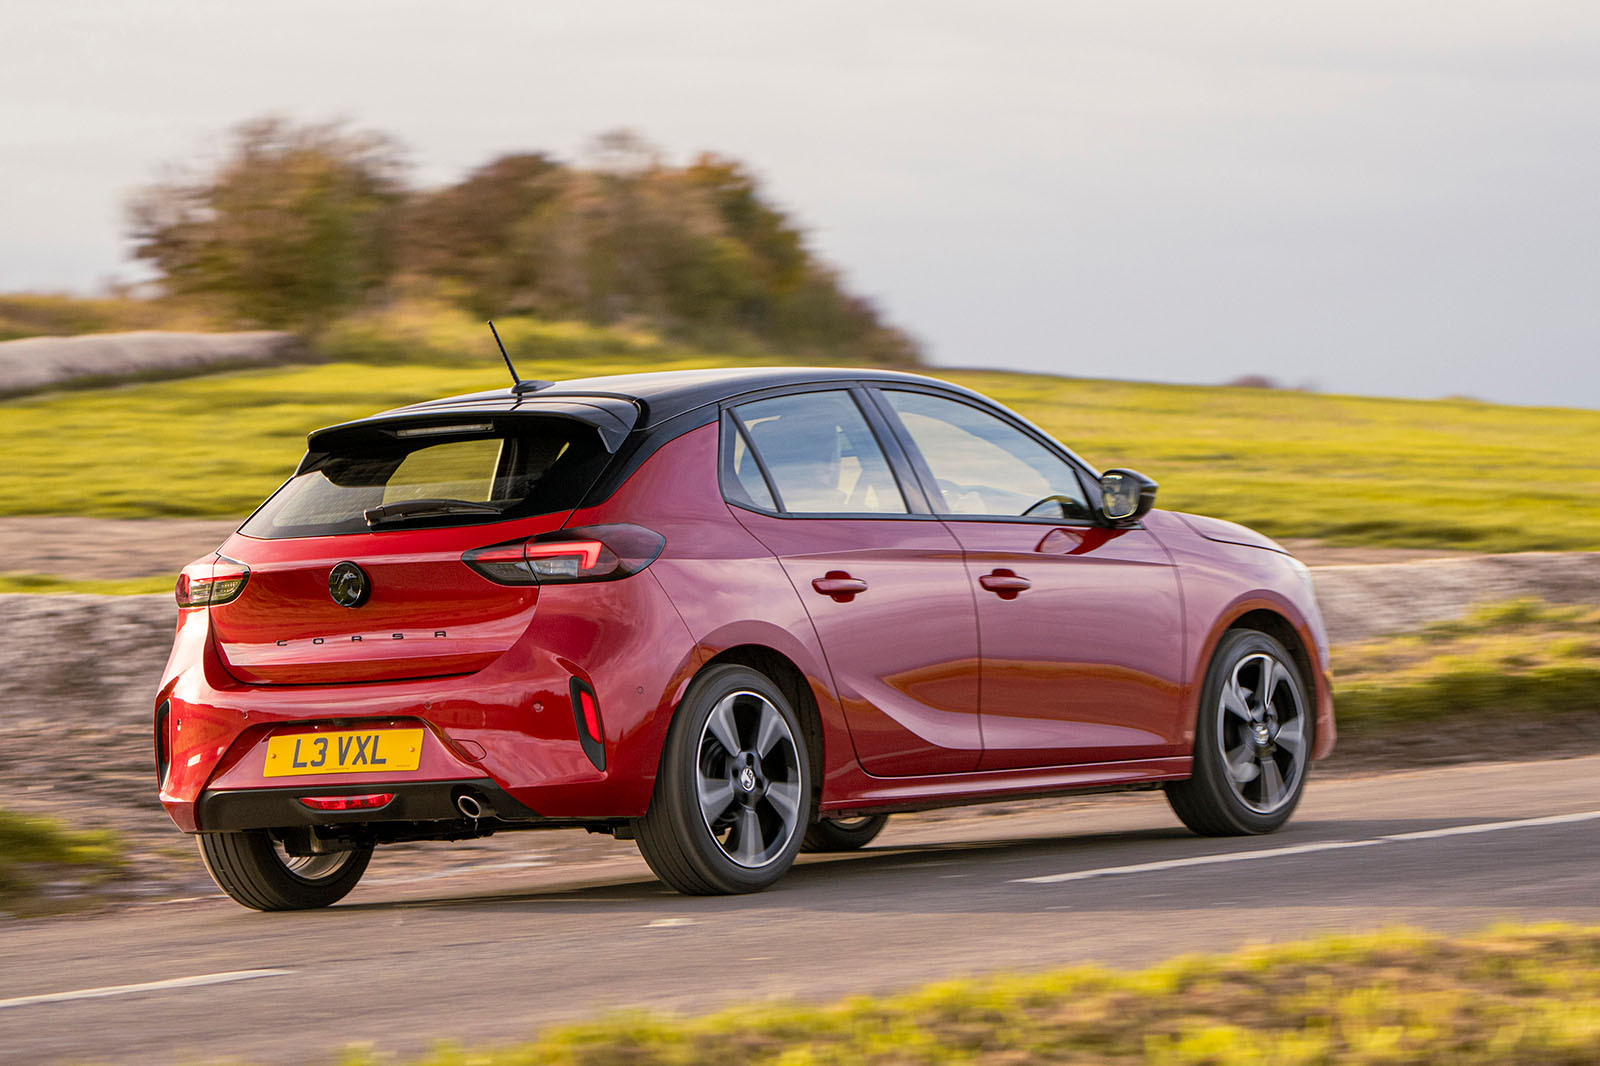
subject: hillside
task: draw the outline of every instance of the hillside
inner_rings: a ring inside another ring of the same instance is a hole
[[[1335,544],[1507,551],[1600,549],[1600,412],[1449,401],[1392,400],[1245,388],[1154,385],[981,371],[936,370],[935,374],[988,393],[1040,424],[1097,467],[1132,466],[1161,481],[1160,505],[1232,518],[1279,537],[1314,538]],[[453,330],[405,344],[386,329],[347,334],[323,353],[342,362],[208,375],[182,380],[43,394],[0,402],[0,515],[74,515],[141,518],[241,516],[271,492],[298,460],[307,430],[406,402],[501,385],[506,373],[484,338]],[[508,331],[523,376],[554,378],[639,370],[749,364],[750,353],[707,354],[639,338],[548,325]]]

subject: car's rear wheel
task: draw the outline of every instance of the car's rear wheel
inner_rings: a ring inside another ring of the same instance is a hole
[[[799,719],[780,690],[766,676],[736,664],[706,669],[691,685],[669,731],[649,812],[635,823],[635,839],[650,868],[670,887],[688,894],[721,894],[757,891],[773,884],[789,870],[800,848],[811,802],[808,755]]]
[[[239,831],[201,834],[198,839],[199,849],[208,873],[223,892],[244,906],[263,911],[305,909],[327,906],[345,897],[361,878],[370,860],[372,849],[370,845],[324,855],[292,856],[264,830]]]
[[[856,850],[865,846],[878,836],[888,820],[888,815],[881,814],[839,819],[823,819],[811,825],[806,832],[802,850],[809,852],[838,852]]]
[[[1166,785],[1168,802],[1186,826],[1198,834],[1211,836],[1257,834],[1273,831],[1286,823],[1302,796],[1313,738],[1313,717],[1299,668],[1282,643],[1261,632],[1241,629],[1224,635],[1208,671],[1197,716],[1192,778]]]

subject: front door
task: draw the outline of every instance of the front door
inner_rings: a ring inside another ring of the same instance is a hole
[[[984,742],[981,769],[1055,766],[1157,757],[1180,753],[1181,612],[1175,568],[1159,543],[1144,529],[1108,529],[1094,524],[1077,468],[1023,428],[974,405],[929,393],[884,389],[881,396],[903,426],[938,493],[933,504],[962,546],[970,588],[976,596],[982,657],[980,704]]]
[[[725,421],[724,482],[736,516],[780,561],[810,615],[828,663],[859,760],[866,772],[881,776],[911,776],[976,770],[982,750],[978,710],[978,639],[976,613],[960,546],[952,532],[929,513],[915,514],[879,440],[850,389],[838,388],[776,396],[739,405]],[[926,511],[918,491],[911,496]]]

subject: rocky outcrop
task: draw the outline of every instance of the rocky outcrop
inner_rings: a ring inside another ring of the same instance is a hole
[[[108,383],[121,380],[183,376],[217,370],[310,361],[315,357],[300,339],[292,334],[272,331],[209,333],[145,331],[60,337],[39,337],[0,342],[0,397],[67,385]]]

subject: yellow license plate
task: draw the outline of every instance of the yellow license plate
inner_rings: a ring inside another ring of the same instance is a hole
[[[268,739],[264,776],[276,777],[339,773],[389,773],[415,771],[419,766],[424,729],[418,728],[368,731],[347,731],[273,736]]]

